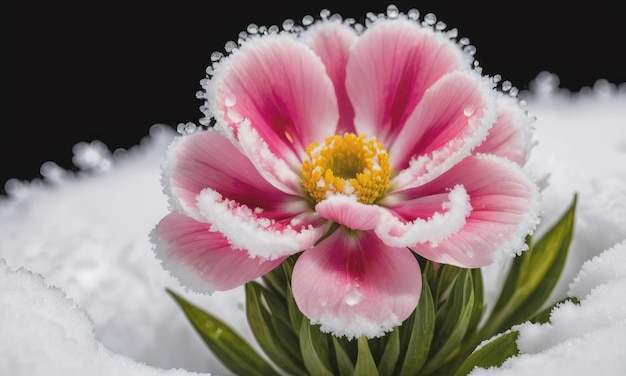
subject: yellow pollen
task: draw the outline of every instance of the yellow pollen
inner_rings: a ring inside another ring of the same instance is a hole
[[[317,203],[332,195],[337,194],[356,197],[359,202],[366,204],[373,204],[382,197],[389,184],[390,170],[387,153],[375,138],[365,141],[365,135],[357,135],[350,133],[346,133],[342,136],[338,135],[327,137],[323,143],[313,142],[306,150],[307,156],[302,165],[302,185],[313,201]]]

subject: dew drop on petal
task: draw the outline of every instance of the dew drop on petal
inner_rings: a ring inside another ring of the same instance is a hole
[[[397,18],[399,15],[399,10],[396,5],[392,4],[391,4],[389,5],[388,6],[386,10],[387,16],[387,17],[392,18]]]
[[[204,99],[204,95],[205,95],[204,91],[200,90],[196,92],[195,97],[198,99]]]
[[[519,89],[515,87],[511,87],[511,89],[509,91],[509,95],[515,97],[519,94]]]
[[[469,38],[465,37],[464,37],[459,40],[459,44],[463,45],[464,46],[469,44],[470,43]]]
[[[212,52],[210,57],[211,61],[217,61],[221,59],[223,57],[223,53],[218,51],[213,51],[215,52]]]
[[[261,34],[265,34],[267,31],[267,27],[263,25],[258,28],[258,33]]]
[[[420,14],[418,10],[415,8],[411,8],[407,13],[408,18],[412,20],[416,20],[418,19]]]
[[[329,19],[330,21],[337,22],[342,22],[343,20],[342,16],[340,14],[336,13],[334,13]]]
[[[307,26],[311,25],[314,21],[314,17],[310,15],[305,15],[302,20],[302,24],[305,26]]]
[[[206,71],[207,76],[208,75],[212,75],[214,74],[214,70],[212,66],[208,66],[205,71]]]
[[[187,122],[185,125],[185,132],[188,134],[195,132],[197,127],[196,126],[193,122]]]
[[[500,74],[497,74],[493,76],[493,82],[496,83],[500,82],[502,78]]]
[[[330,11],[327,9],[322,9],[320,12],[320,17],[323,19],[327,19],[330,15]]]
[[[435,14],[433,13],[429,13],[424,16],[424,20],[427,25],[433,25],[437,22],[437,18]]]
[[[185,124],[183,123],[179,123],[176,128],[178,133],[180,134],[184,134],[185,128]]]
[[[344,298],[344,302],[349,306],[353,306],[359,303],[361,300],[363,296],[356,286],[352,286]]]
[[[506,80],[504,81],[503,81],[501,86],[503,91],[507,91],[511,89],[512,87],[512,83],[510,81]]]
[[[257,25],[253,23],[252,23],[248,25],[246,31],[250,34],[257,34],[259,31],[259,29]]]
[[[224,46],[226,52],[230,53],[231,52],[236,48],[237,48],[237,43],[233,41],[228,41],[227,43],[226,41],[225,48]]]
[[[271,34],[276,34],[280,31],[279,27],[275,25],[271,25],[268,30],[268,33]]]
[[[446,33],[448,37],[452,39],[457,37],[458,35],[458,29],[454,28],[449,30]]]
[[[467,54],[471,56],[474,56],[476,52],[476,47],[472,45],[466,45],[463,49],[463,51]]]
[[[345,19],[344,20],[344,24],[348,25],[348,26],[352,25],[356,23],[356,20],[353,18],[347,18]]]
[[[463,111],[465,116],[469,117],[472,116],[475,112],[475,108],[473,105],[469,105],[465,107]]]
[[[440,31],[444,30],[447,26],[447,24],[441,21],[438,21],[435,26],[435,29],[439,31]]]
[[[236,103],[237,102],[235,94],[229,93],[225,96],[224,101],[224,105],[227,107],[233,107]]]
[[[287,31],[289,31],[293,29],[295,23],[293,19],[285,19],[282,24],[283,29]]]
[[[245,31],[241,31],[238,35],[239,38],[244,40],[248,37],[248,33]]]

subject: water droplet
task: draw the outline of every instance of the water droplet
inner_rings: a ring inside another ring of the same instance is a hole
[[[509,91],[509,95],[513,97],[516,97],[519,93],[519,89],[515,87],[512,87]]]
[[[212,52],[210,57],[211,61],[217,61],[221,59],[223,57],[223,53],[218,51],[213,51],[215,52]]]
[[[344,24],[349,26],[355,24],[356,22],[357,21],[353,18],[347,18],[344,20]]]
[[[444,30],[447,26],[447,24],[441,21],[438,21],[435,26],[435,29],[439,31],[440,31]]]
[[[376,21],[377,19],[377,15],[372,12],[367,12],[366,14],[366,18],[371,21]]]
[[[204,117],[199,119],[199,123],[204,126],[209,126],[210,122],[210,118],[208,117]]]
[[[236,104],[237,100],[235,95],[231,93],[230,93],[226,95],[224,99],[224,105],[227,107],[232,107]]]
[[[456,38],[458,35],[458,29],[454,28],[452,29],[451,29],[446,32],[447,36],[451,39]]]
[[[178,133],[183,134],[184,134],[185,129],[185,125],[184,123],[180,123],[178,124],[176,129]]]
[[[435,14],[433,13],[429,13],[424,16],[424,20],[427,25],[433,25],[437,22],[437,18]]]
[[[415,8],[411,8],[408,12],[407,14],[409,19],[414,20],[418,20],[419,18],[420,12]]]
[[[245,31],[241,31],[238,35],[239,38],[244,40],[248,37],[248,33]]]
[[[267,31],[267,27],[263,25],[258,28],[258,33],[261,34],[265,34]]]
[[[228,53],[232,52],[236,47],[237,49],[237,43],[236,43],[233,41],[227,41],[225,45],[225,51]]]
[[[257,25],[253,23],[252,23],[248,25],[246,31],[250,34],[257,34],[259,31],[259,29]]]
[[[190,134],[196,131],[196,125],[192,122],[187,122],[184,127],[185,133]]]
[[[305,26],[307,26],[311,25],[314,21],[314,17],[310,15],[305,15],[302,20],[302,24]]]
[[[468,117],[472,116],[475,112],[475,108],[473,105],[469,105],[465,107],[463,111],[464,115]]]
[[[463,45],[468,45],[470,43],[469,38],[465,37],[464,37],[459,40],[459,44],[465,46]]]
[[[198,99],[204,99],[204,95],[205,95],[204,91],[200,90],[195,93],[195,97]]]
[[[466,45],[463,49],[463,51],[467,54],[471,56],[474,56],[476,52],[476,47],[472,45]]]
[[[502,79],[500,74],[495,74],[497,75],[494,75],[492,79],[494,83],[497,83],[501,81],[501,79]]]
[[[279,27],[275,25],[271,25],[268,30],[268,33],[271,34],[276,34],[280,31]]]
[[[502,82],[501,87],[503,91],[507,91],[511,89],[512,87],[512,83],[510,81],[506,80]]]
[[[344,302],[349,306],[353,306],[357,304],[361,301],[363,296],[356,286],[352,286],[344,298]]]
[[[293,19],[285,19],[282,24],[283,29],[287,31],[289,31],[293,29],[295,23]]]
[[[388,6],[386,10],[387,16],[387,17],[392,18],[397,18],[399,15],[399,10],[396,5],[392,4],[391,4],[389,5]]]
[[[359,34],[360,34],[365,30],[365,26],[364,25],[360,23],[356,23],[354,26],[355,31]]]
[[[343,21],[343,17],[339,14],[338,13],[334,13],[329,19],[330,21],[335,22],[341,22]]]
[[[320,12],[320,17],[323,19],[327,19],[329,17],[330,13],[331,12],[327,9],[322,9]]]

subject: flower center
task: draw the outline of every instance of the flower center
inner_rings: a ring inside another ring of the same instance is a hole
[[[366,204],[372,204],[380,198],[389,185],[390,169],[388,161],[388,154],[375,138],[365,141],[365,135],[357,136],[351,133],[346,133],[342,136],[338,135],[327,137],[323,143],[314,142],[306,149],[307,156],[302,165],[302,185],[313,200],[317,203],[334,194],[339,194],[356,197],[359,202]]]

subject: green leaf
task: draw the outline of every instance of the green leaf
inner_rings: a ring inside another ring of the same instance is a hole
[[[354,373],[354,366],[348,354],[340,342],[336,337],[332,336],[333,345],[335,353],[337,367],[340,376],[352,376]]]
[[[422,275],[422,289],[420,299],[413,315],[410,331],[408,343],[404,348],[404,357],[399,375],[416,375],[426,361],[430,348],[435,329],[435,309],[430,287],[426,276]],[[406,328],[401,327],[401,331]]]
[[[300,333],[300,347],[304,364],[308,372],[313,375],[328,376],[332,376],[331,368],[329,360],[328,337],[310,324],[310,322],[306,317],[303,318]]]
[[[370,351],[368,341],[365,336],[358,337],[358,354],[354,372],[354,376],[379,376],[375,361],[374,360]]]
[[[256,339],[260,346],[271,360],[277,365],[294,375],[306,375],[303,369],[303,364],[299,348],[299,343],[297,337],[285,323],[289,323],[286,312],[282,313],[283,319],[281,320],[276,312],[281,310],[279,304],[271,293],[256,282],[250,282],[245,285],[246,299],[246,313],[249,325]],[[268,302],[273,302],[274,310],[270,311],[263,305],[263,301]]]
[[[378,365],[378,372],[382,375],[391,375],[395,368],[399,358],[400,352],[400,330],[396,326],[389,336],[388,340],[381,358]]]
[[[560,276],[566,261],[573,233],[577,195],[574,195],[573,201],[568,209],[553,227],[537,242],[528,250],[514,260],[503,290],[493,311],[485,326],[481,331],[480,339],[488,338],[494,334],[505,331],[514,325],[530,320],[544,304],[550,295]]]
[[[183,298],[170,290],[166,289],[183,311],[194,328],[215,356],[228,368],[236,374],[244,376],[249,375],[253,376],[258,375],[279,375],[279,373],[267,362],[255,352],[253,348],[226,324],[187,301]]]
[[[432,346],[434,352],[425,366],[423,371],[427,374],[435,370],[454,357],[459,350],[459,346],[466,334],[472,316],[474,301],[474,286],[470,269],[461,269],[461,270],[453,286],[450,297],[437,313],[436,324],[441,326],[436,330]]]
[[[519,351],[516,342],[519,335],[518,331],[512,331],[501,335],[490,341],[480,348],[472,353],[462,364],[458,370],[454,374],[454,376],[464,376],[470,373],[474,368],[478,367],[482,368],[499,367],[510,357],[518,355]]]
[[[437,310],[448,299],[453,288],[455,280],[457,279],[462,269],[451,265],[443,264],[445,265],[441,265],[437,273],[437,280],[433,293],[433,297]]]

